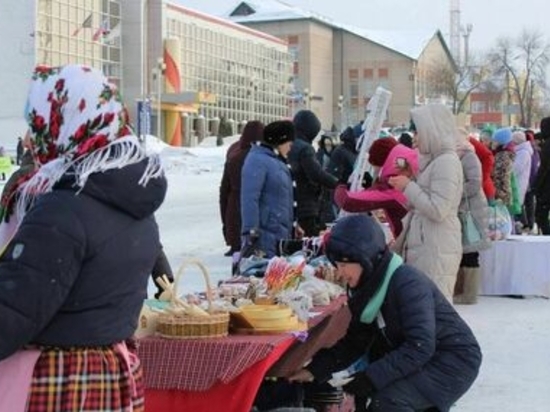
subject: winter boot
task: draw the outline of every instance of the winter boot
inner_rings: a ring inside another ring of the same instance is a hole
[[[477,304],[477,298],[481,277],[480,267],[463,267],[464,277],[464,284],[463,293],[459,295],[455,296],[453,300],[455,304]]]
[[[464,274],[463,267],[461,266],[458,271],[456,281],[455,283],[453,296],[455,297],[463,294],[464,288]]]

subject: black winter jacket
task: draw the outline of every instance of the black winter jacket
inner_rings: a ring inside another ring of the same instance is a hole
[[[145,188],[137,183],[145,168],[145,161],[124,168],[91,175],[82,191],[77,194],[70,178],[65,178],[55,186],[52,192],[40,196],[24,218],[22,224],[0,260],[0,361],[27,344],[62,347],[109,345],[131,337],[136,327],[139,314],[146,295],[147,281],[160,250],[158,228],[152,213],[163,203],[166,190],[166,181],[164,177],[150,180]]]
[[[371,348],[371,361],[365,373],[378,392],[398,380],[407,379],[415,386],[424,397],[435,404],[440,411],[448,411],[450,407],[471,385],[477,376],[482,358],[479,346],[471,330],[437,288],[425,275],[408,265],[402,265],[395,272],[391,280],[381,311],[386,325],[384,337],[375,323],[365,325],[359,321],[363,309],[370,297],[364,297],[364,302],[353,302],[354,298],[350,297],[350,309],[352,313],[352,319],[346,335],[334,347],[319,352],[308,367],[317,380],[323,381],[330,378],[331,373],[347,367]],[[385,272],[386,267],[377,269]]]
[[[304,137],[298,135],[292,145],[288,158],[296,185],[296,194],[295,199],[297,203],[297,208],[296,212],[298,221],[303,218],[315,217],[319,216],[321,188],[325,187],[329,189],[334,189],[339,181],[336,178],[324,170],[316,158],[315,151],[310,142]]]

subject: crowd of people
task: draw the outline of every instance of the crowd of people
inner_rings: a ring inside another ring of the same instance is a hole
[[[326,258],[336,267],[338,277],[346,286],[352,319],[345,337],[288,377],[291,382],[325,384],[335,372],[364,357],[367,367],[356,372],[343,389],[356,397],[356,410],[381,411],[447,411],[468,389],[476,379],[483,356],[473,333],[452,304],[475,304],[480,280],[479,252],[490,246],[488,209],[497,201],[505,205],[515,219],[517,232],[537,230],[550,235],[550,117],[542,120],[538,137],[532,130],[484,129],[479,138],[456,126],[454,117],[445,105],[432,104],[411,109],[411,132],[397,139],[388,135],[374,140],[367,153],[371,168],[362,178],[362,190],[350,191],[363,130],[361,123],[345,128],[337,141],[321,131],[321,122],[312,110],[301,110],[290,120],[279,120],[265,125],[258,121],[248,122],[239,141],[229,148],[220,187],[220,214],[229,256],[271,258],[279,254],[281,241],[322,236]],[[74,410],[142,411],[144,407],[142,371],[132,341],[150,276],[171,275],[170,265],[163,251],[154,214],[163,202],[168,186],[158,155],[147,153],[133,131],[127,111],[115,86],[100,72],[82,64],[54,68],[39,66],[33,73],[26,114],[29,129],[18,150],[19,169],[5,186],[0,203],[0,390],[0,410],[43,411]],[[465,228],[478,230],[474,241]],[[389,240],[382,229],[385,221],[391,236]]]

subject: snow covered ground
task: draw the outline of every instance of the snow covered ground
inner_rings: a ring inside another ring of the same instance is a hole
[[[514,411],[537,412],[546,412],[550,410],[550,301],[539,298],[515,299],[503,297],[481,297],[479,304],[472,306],[458,306],[457,309],[474,330],[482,347],[484,359],[480,375],[471,390],[458,402],[452,411],[469,412],[510,412]],[[165,249],[174,269],[187,257],[196,257],[203,261],[210,270],[213,282],[230,276],[231,259],[222,255],[227,250],[222,237],[218,201],[219,187],[227,145],[236,138],[228,138],[224,146],[216,147],[214,141],[209,139],[200,147],[183,149],[167,148],[161,152],[169,182],[168,195],[157,216]],[[199,272],[190,268],[181,279],[181,290],[204,290],[204,283]],[[149,142],[151,148],[163,149],[159,143]]]

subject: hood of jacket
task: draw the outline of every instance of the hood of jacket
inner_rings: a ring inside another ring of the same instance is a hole
[[[357,139],[354,133],[354,129],[350,127],[348,127],[340,134],[340,139],[343,145],[348,148],[355,153],[357,152],[356,146],[357,140]]]
[[[451,111],[444,104],[429,104],[411,110],[411,116],[417,131],[417,141],[420,158],[420,170],[422,170],[435,158],[441,154],[447,152],[456,152],[455,148],[458,137],[458,131],[455,125],[455,120]]]
[[[145,187],[138,183],[145,170],[148,159],[144,159],[140,162],[126,166],[120,169],[114,169],[90,175],[84,187],[81,192],[130,215],[137,219],[142,219],[151,215],[158,209],[164,200],[167,189],[167,181],[164,175],[160,177],[150,179]],[[78,191],[74,184],[74,178],[68,173],[55,185],[54,189],[68,189]]]
[[[416,150],[409,148],[402,144],[398,144],[391,150],[380,171],[380,179],[385,182],[389,177],[393,176],[398,175],[400,171],[397,166],[396,162],[398,158],[404,158],[407,162],[411,168],[413,175],[417,175],[419,168],[418,157],[418,153]]]
[[[516,153],[523,152],[527,152],[529,156],[532,156],[534,151],[532,146],[530,142],[529,141],[525,141],[525,142],[518,144],[517,143],[515,147],[515,151]]]
[[[490,159],[494,158],[492,151],[485,145],[480,141],[470,136],[469,141],[472,145],[474,148],[476,154],[482,163],[484,163],[484,161],[495,161]]]
[[[307,141],[310,143],[315,139],[321,129],[321,124],[317,116],[312,111],[308,110],[301,110],[294,116],[293,123],[296,131],[297,137]]]
[[[261,140],[263,136],[264,126],[263,122],[257,121],[249,121],[245,126],[242,134],[239,140],[239,146],[241,150],[249,150],[254,142]]]

